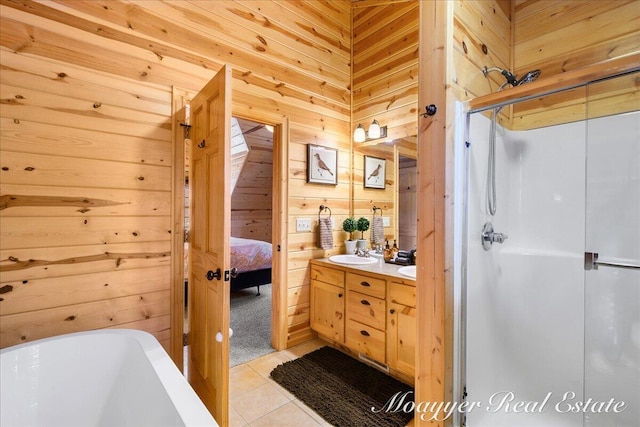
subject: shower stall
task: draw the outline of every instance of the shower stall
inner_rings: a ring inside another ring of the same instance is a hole
[[[455,425],[470,427],[495,427],[598,426],[632,427],[640,424],[640,105],[637,86],[640,76],[637,66],[621,75],[509,104],[494,105],[460,114],[466,122],[464,140],[456,146],[458,187],[460,191],[458,279],[456,285],[459,319],[456,328],[456,401],[478,404],[456,415]],[[513,114],[509,128],[498,125],[492,130],[490,115],[499,107]],[[494,190],[487,182],[493,160]],[[490,157],[489,141],[495,136],[495,149]],[[489,210],[488,194],[494,191],[492,206]],[[527,120],[520,120],[522,111],[527,111]]]

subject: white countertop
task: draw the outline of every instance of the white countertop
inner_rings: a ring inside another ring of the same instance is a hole
[[[372,264],[356,265],[348,265],[331,262],[328,258],[312,260],[318,262],[325,264],[330,267],[342,268],[366,273],[367,272],[389,276],[400,279],[414,285],[416,280],[397,272],[399,268],[403,267],[403,265],[398,265],[385,262],[382,258],[377,262]]]

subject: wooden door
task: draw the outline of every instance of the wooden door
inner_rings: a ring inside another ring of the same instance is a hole
[[[229,278],[230,260],[229,249],[230,223],[230,179],[231,71],[230,67],[225,66],[217,74],[191,101],[191,175],[192,201],[190,240],[190,269],[189,280],[191,284],[190,307],[190,344],[188,378],[192,386],[220,425],[228,426],[229,346],[229,323],[230,285]]]

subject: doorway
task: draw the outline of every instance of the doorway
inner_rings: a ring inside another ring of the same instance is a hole
[[[174,88],[173,95],[175,148],[174,152],[175,174],[174,199],[176,203],[174,208],[175,228],[178,232],[173,246],[174,256],[172,303],[172,336],[171,355],[175,363],[186,373],[187,346],[189,326],[188,311],[188,295],[189,259],[189,203],[190,199],[189,176],[189,115],[189,102],[195,94],[191,91]],[[259,116],[259,120],[269,124],[263,124],[246,117],[244,122],[255,125],[246,125],[245,130],[260,126],[265,129],[270,128],[275,131],[270,135],[272,171],[269,177],[272,185],[271,197],[273,201],[270,227],[273,257],[271,293],[271,321],[270,332],[271,348],[277,350],[286,349],[287,339],[287,320],[286,299],[287,279],[286,275],[287,233],[285,222],[287,215],[287,193],[286,180],[288,168],[288,119],[283,116],[254,111]],[[184,231],[184,242],[181,237]],[[261,286],[261,294],[265,289]],[[244,118],[237,117],[241,122]],[[180,229],[184,223],[184,229]]]
[[[236,278],[232,273],[230,303],[230,327],[234,332],[230,339],[229,367],[233,367],[257,358],[274,350],[271,344],[272,290],[271,264],[273,241],[272,237],[273,221],[273,163],[274,130],[272,126],[250,120],[234,117],[232,121],[231,138],[231,266],[238,270]]]

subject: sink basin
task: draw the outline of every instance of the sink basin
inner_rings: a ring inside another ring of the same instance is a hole
[[[414,278],[415,280],[416,276],[416,267],[415,265],[413,266],[405,266],[398,269],[398,273],[408,277]]]
[[[360,256],[345,254],[340,255],[334,255],[329,257],[329,261],[340,264],[353,265],[358,265],[373,264],[379,261],[375,258],[359,257]]]

